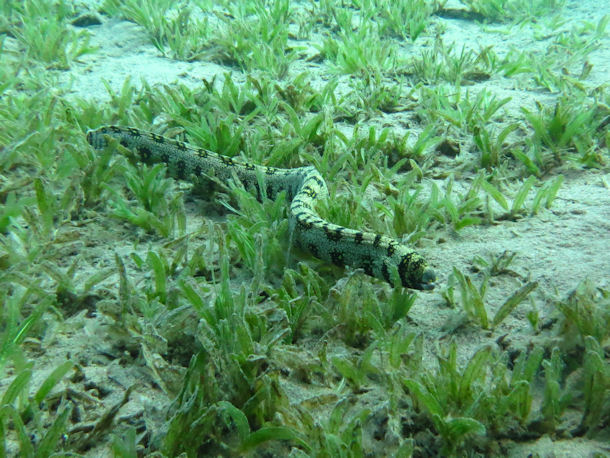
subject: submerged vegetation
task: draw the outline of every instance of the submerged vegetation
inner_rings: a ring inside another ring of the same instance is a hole
[[[95,11],[66,0],[6,0],[0,8],[0,457],[91,454],[188,456],[253,454],[305,456],[505,455],[510,446],[547,437],[607,441],[610,418],[610,289],[575,275],[569,293],[555,294],[553,278],[533,278],[523,251],[492,251],[467,259],[444,256],[444,247],[500,225],[514,229],[549,214],[569,176],[608,169],[610,98],[607,85],[592,87],[590,55],[608,40],[607,18],[572,25],[561,18],[563,0],[470,0],[456,13],[441,2],[418,0],[205,1],[104,0]],[[390,234],[432,255],[443,275],[433,294],[394,289],[357,271],[337,269],[292,249],[285,194],[262,203],[236,184],[213,182],[197,188],[165,177],[165,166],[137,164],[128,150],[115,143],[94,153],[83,133],[104,124],[133,125],[254,163],[287,168],[313,164],[327,181],[331,198],[318,209],[323,217],[338,224]],[[214,77],[166,84],[132,78],[103,80],[101,100],[75,94],[78,79],[110,58],[94,26],[128,20],[148,53],[191,69],[213,62]],[[491,33],[528,35],[527,49],[450,43],[447,29],[455,16]]]

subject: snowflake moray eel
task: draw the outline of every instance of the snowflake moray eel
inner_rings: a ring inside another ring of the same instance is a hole
[[[300,248],[308,251],[314,256],[340,266],[348,265],[357,268],[362,268],[366,274],[386,281],[393,286],[398,283],[405,287],[424,290],[434,289],[436,276],[423,257],[408,246],[386,236],[347,228],[330,223],[319,217],[315,209],[316,203],[328,197],[327,186],[319,172],[312,166],[287,169],[261,166],[246,162],[238,162],[231,158],[178,141],[130,127],[106,126],[87,132],[87,142],[97,150],[104,149],[108,144],[108,136],[116,139],[119,144],[133,152],[144,163],[165,163],[170,176],[179,179],[197,181],[211,176],[225,183],[236,177],[248,191],[256,195],[259,201],[265,196],[273,200],[281,191],[285,191],[290,205],[289,219],[294,241]]]

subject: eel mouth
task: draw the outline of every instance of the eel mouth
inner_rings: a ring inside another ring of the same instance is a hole
[[[418,286],[418,289],[425,290],[433,290],[435,287],[436,276],[435,272],[431,269],[427,269],[423,272],[421,280]]]

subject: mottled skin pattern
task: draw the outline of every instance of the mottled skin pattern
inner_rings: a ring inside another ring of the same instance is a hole
[[[171,177],[196,181],[212,176],[225,183],[235,177],[261,201],[263,194],[273,200],[279,192],[285,190],[290,203],[290,225],[296,244],[317,257],[341,266],[347,265],[362,268],[368,275],[382,279],[393,285],[397,279],[402,286],[417,289],[434,289],[435,275],[424,259],[411,248],[386,236],[354,230],[330,223],[319,217],[315,210],[315,203],[329,196],[326,184],[317,170],[310,166],[291,169],[274,168],[239,162],[207,150],[190,146],[180,141],[171,140],[153,133],[149,133],[133,128],[107,126],[87,132],[87,140],[95,149],[103,149],[108,143],[106,136],[114,137],[121,145],[135,153],[140,160],[147,163],[165,162]]]

